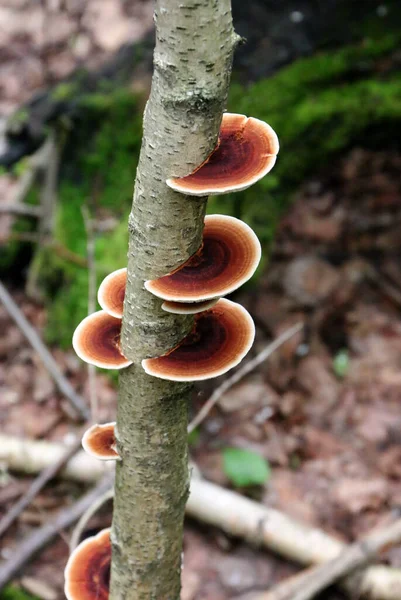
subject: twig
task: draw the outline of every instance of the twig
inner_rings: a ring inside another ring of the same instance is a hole
[[[96,304],[96,291],[97,287],[96,276],[95,247],[95,236],[93,222],[88,208],[85,203],[81,208],[87,239],[87,251],[88,273],[88,315],[92,314],[95,310]],[[96,374],[94,365],[88,364],[87,370],[88,370],[89,395],[91,411],[91,417],[95,424],[98,420],[98,408],[99,410],[96,386]]]
[[[101,496],[112,486],[113,476],[107,473],[97,485],[71,506],[61,511],[55,520],[47,523],[21,542],[14,550],[11,557],[0,566],[0,591],[24,566],[33,556],[37,556],[38,552],[45,546],[62,530],[70,526]]]
[[[33,500],[41,490],[64,466],[69,460],[78,450],[81,446],[81,435],[79,435],[70,448],[67,448],[65,452],[56,461],[45,468],[35,479],[25,494],[20,499],[5,515],[0,521],[0,538],[17,518],[21,513]]]
[[[84,419],[89,419],[89,411],[82,397],[75,392],[71,385],[61,372],[55,360],[40,338],[37,333],[27,320],[6,289],[0,280],[0,299],[9,314],[21,330],[30,344],[39,355],[47,370],[54,380],[59,390],[70,402]]]
[[[60,242],[56,240],[47,238],[40,240],[38,233],[32,232],[12,232],[7,236],[6,241],[13,241],[33,243],[39,243],[45,247],[51,247],[59,257],[83,268],[87,268],[88,264],[86,258],[83,257],[75,253],[69,249]]]
[[[395,522],[366,536],[366,537],[344,549],[337,558],[307,571],[287,584],[284,582],[268,593],[256,596],[254,600],[310,600],[323,590],[345,576],[375,559],[384,550],[401,543],[401,519]],[[394,599],[401,598],[401,581],[396,589],[393,589]]]
[[[69,549],[70,547],[70,553],[77,547],[80,541],[82,535],[88,522],[97,511],[109,500],[113,499],[114,495],[114,489],[109,489],[92,504],[85,512],[81,517],[75,527],[72,533],[70,540]]]
[[[30,205],[22,203],[17,203],[15,204],[0,204],[0,214],[13,214],[33,217],[40,218],[42,215],[42,210],[39,206]]]
[[[287,330],[266,347],[252,359],[241,367],[230,377],[223,382],[212,394],[192,421],[188,424],[188,433],[190,433],[204,420],[214,406],[227,391],[241,380],[263,362],[282,345],[303,328],[303,323],[298,323]]]
[[[343,542],[319,529],[303,524],[275,509],[262,505],[239,494],[198,478],[192,477],[191,484],[191,491],[186,510],[187,515],[205,523],[221,528],[230,535],[245,539],[254,544],[261,545],[301,565],[319,564],[330,561],[340,555],[346,547]],[[63,445],[41,441],[19,440],[13,437],[0,434],[0,461],[17,471],[34,473],[35,465],[37,469],[42,468],[62,452]],[[353,600],[368,592],[370,598],[378,600],[399,600],[401,596],[401,570],[379,565],[375,565],[361,570],[357,578],[353,575],[347,576],[341,584]],[[78,481],[94,482],[101,476],[102,471],[97,460],[80,451],[59,475]],[[103,465],[109,467],[114,469],[114,465]]]
[[[60,140],[54,127],[48,135],[44,145],[44,151],[47,155],[47,160],[44,166],[44,179],[40,197],[40,204],[42,213],[42,217],[39,222],[38,233],[40,246],[46,238],[53,239],[54,217],[54,212],[57,196],[57,182],[59,169],[60,155]],[[26,286],[26,291],[29,297],[38,298],[42,297],[37,284],[39,276],[40,264],[38,252],[38,248],[36,248],[36,253],[31,262],[27,277]]]

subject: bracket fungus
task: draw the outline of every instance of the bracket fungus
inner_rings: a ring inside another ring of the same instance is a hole
[[[235,366],[243,359],[250,349],[254,340],[255,328],[253,321],[247,310],[239,304],[235,303],[222,297],[214,307],[195,316],[195,323],[193,331],[181,341],[179,345],[168,353],[160,357],[146,359],[142,361],[143,369],[150,375],[164,379],[176,381],[192,381],[209,379],[223,374]]]
[[[220,298],[216,297],[209,300],[201,301],[200,302],[186,303],[170,301],[166,301],[162,303],[162,308],[164,311],[176,314],[196,314],[202,312],[211,308],[217,303]]]
[[[74,333],[72,342],[76,354],[84,361],[95,366],[107,369],[122,369],[133,363],[122,355],[120,347],[120,339],[122,320],[114,317],[102,310],[100,310],[88,316],[79,324]]]
[[[270,125],[258,119],[239,114],[224,113],[222,120],[217,147],[208,158],[194,172],[187,176],[179,178],[170,178],[166,182],[169,187],[184,194],[200,196],[214,195],[243,190],[249,187],[265,176],[274,166],[279,148],[279,142],[276,134]]]
[[[121,319],[123,315],[123,306],[125,294],[127,275],[127,268],[122,268],[107,275],[100,285],[98,291],[98,301],[102,309],[106,311],[108,314]]]
[[[78,545],[77,547],[71,554],[65,569],[65,587],[64,589],[67,600],[107,600],[109,597],[109,590],[111,555],[110,528],[100,531],[96,536],[88,538]]]
[[[147,290],[165,301],[186,303],[199,302],[227,295],[245,283],[254,273],[260,261],[261,255],[261,246],[258,238],[252,229],[244,222],[234,217],[218,214],[206,216],[203,234],[203,242],[201,248],[187,261],[172,273],[158,279],[146,281],[145,286]]]
[[[82,438],[82,445],[85,451],[90,455],[100,460],[121,460],[116,448],[115,426],[116,422],[109,422],[111,423],[100,424],[96,424],[90,427],[84,434]]]

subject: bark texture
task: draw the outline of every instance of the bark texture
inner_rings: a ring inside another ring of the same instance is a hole
[[[188,495],[187,420],[188,385],[165,381],[147,376],[140,366],[141,359],[162,354],[172,348],[191,330],[193,317],[172,315],[161,310],[161,302],[145,290],[143,282],[169,273],[189,258],[200,246],[207,198],[192,198],[172,191],[165,182],[168,177],[186,175],[203,162],[216,145],[221,118],[226,103],[233,52],[237,39],[232,24],[230,0],[157,0],[155,9],[156,43],[151,94],[145,110],[143,142],[137,173],[132,211],[129,220],[128,276],[123,319],[122,344],[124,354],[135,362],[121,373],[117,421],[117,441],[122,460],[117,466],[112,538],[113,551],[110,599],[115,600],[179,600],[183,523],[185,504]]]

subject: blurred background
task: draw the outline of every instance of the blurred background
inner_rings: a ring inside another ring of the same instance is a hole
[[[264,247],[263,262],[253,280],[233,297],[250,310],[258,330],[252,357],[298,322],[306,326],[221,398],[203,423],[190,435],[191,455],[204,477],[349,542],[398,516],[401,509],[401,146],[401,4],[394,1],[306,0],[232,0],[235,30],[247,40],[236,52],[228,110],[264,119],[279,135],[281,149],[276,166],[266,178],[244,192],[210,199],[207,210],[240,217],[255,229]],[[142,115],[150,85],[154,39],[151,1],[142,0],[0,0],[0,278],[19,308],[51,352],[61,372],[76,392],[96,406],[96,420],[104,422],[115,420],[117,377],[100,371],[90,374],[71,349],[72,331],[93,304],[97,287],[106,274],[126,265],[127,223],[142,132]],[[80,430],[77,414],[25,337],[26,330],[10,319],[9,309],[0,303],[0,462],[0,519],[29,488],[35,469],[13,466],[7,444],[18,438],[69,444]],[[295,564],[193,520],[187,520],[183,600],[228,600],[266,589],[298,570]],[[64,529],[41,553],[37,552],[0,593],[0,599],[62,599],[63,571],[68,554],[69,529]],[[4,563],[14,556],[16,545],[80,497],[88,487],[67,477],[51,480],[2,535],[0,558]],[[189,414],[193,418],[221,380],[197,386]],[[84,536],[110,524],[110,502],[89,521]],[[390,566],[401,567],[401,548],[394,547],[384,557]],[[320,600],[340,600],[340,591],[325,591]]]

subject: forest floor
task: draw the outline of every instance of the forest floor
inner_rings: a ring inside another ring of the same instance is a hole
[[[222,465],[223,447],[246,447],[262,455],[272,466],[271,478],[261,487],[241,491],[348,542],[392,520],[401,513],[401,242],[400,230],[401,218],[400,154],[356,149],[300,187],[291,208],[281,222],[268,266],[255,285],[234,296],[250,310],[258,329],[253,355],[295,322],[304,322],[306,329],[280,348],[269,359],[222,398],[202,426],[190,452],[205,478],[224,486],[230,486]],[[67,441],[78,427],[70,419],[68,407],[43,365],[0,305],[0,426],[2,433],[34,439]],[[297,567],[269,552],[252,547],[213,528],[188,520],[186,524],[182,600],[227,600],[268,588],[296,571]],[[47,485],[1,540],[1,558],[10,557],[16,544],[84,492],[84,487],[62,480]],[[63,571],[68,555],[68,532],[61,532],[55,541],[31,562],[18,581],[29,588],[33,581],[41,582],[50,600],[62,598]],[[71,351],[51,350],[65,376],[86,398],[89,394],[87,369]],[[31,479],[4,470],[0,480],[0,518],[27,489]],[[99,372],[95,375],[100,421],[113,421],[116,413],[116,390],[106,375]],[[28,300],[21,289],[10,290],[27,319],[41,332],[46,322],[46,310]],[[196,388],[191,409],[193,416],[219,382],[214,380]],[[90,521],[86,534],[110,525],[110,504]],[[387,563],[401,568],[401,547],[390,550],[384,558]],[[339,600],[340,594],[335,591],[323,593],[322,600]]]

